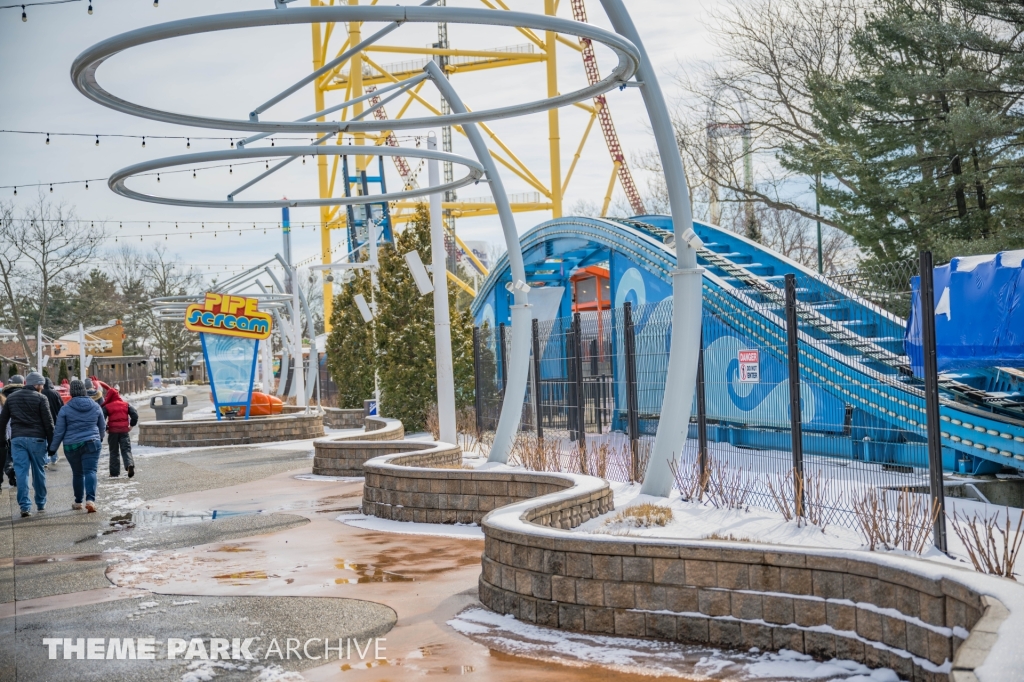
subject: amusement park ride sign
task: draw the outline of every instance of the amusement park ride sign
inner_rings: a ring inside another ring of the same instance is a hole
[[[250,412],[259,342],[270,337],[272,319],[269,314],[258,310],[258,299],[210,292],[206,294],[203,302],[189,305],[186,310],[184,324],[187,329],[199,333],[217,419],[221,418],[223,413],[239,414],[242,407],[247,420]]]
[[[257,311],[258,299],[215,293],[206,293],[204,302],[188,306],[185,316],[185,327],[191,331],[263,340],[270,336],[271,324],[271,317],[268,313]]]

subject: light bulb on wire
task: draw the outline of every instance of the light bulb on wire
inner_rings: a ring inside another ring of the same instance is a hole
[[[91,2],[90,3],[88,6],[88,14],[91,15],[93,14],[93,8]]]
[[[47,132],[45,142],[48,146],[50,143],[50,137],[48,133]]]
[[[22,13],[21,17],[23,22],[27,22],[28,18],[27,19],[27,14],[25,10],[25,6],[23,4],[22,7]]]
[[[145,136],[143,136],[142,139],[142,145],[141,143],[142,148],[144,148],[146,147]]]
[[[95,146],[99,146],[100,144],[100,140],[98,135],[96,135],[95,142]]]

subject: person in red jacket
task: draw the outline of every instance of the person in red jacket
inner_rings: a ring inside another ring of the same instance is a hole
[[[134,407],[122,399],[117,389],[111,388],[106,391],[106,395],[103,404],[103,412],[107,420],[110,472],[110,477],[118,477],[120,473],[121,458],[130,479],[134,476],[135,470],[131,449],[130,430],[138,423],[138,414]]]

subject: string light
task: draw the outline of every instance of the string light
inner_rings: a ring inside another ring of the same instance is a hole
[[[28,18],[27,19],[27,14],[25,10],[25,6],[23,5],[21,6],[22,10],[22,14],[21,17],[23,22],[27,22]]]
[[[143,135],[141,145],[144,149],[146,146],[145,135],[144,137]]]
[[[85,189],[87,190],[89,189],[89,185],[87,180],[85,183]]]
[[[186,147],[188,149],[190,149],[190,138],[186,138],[187,142]]]
[[[50,143],[50,138],[49,133],[47,133],[45,142],[48,146]]]
[[[51,183],[49,189],[50,193],[54,192],[53,191],[53,187]]]
[[[91,15],[93,14],[93,8],[91,2],[90,3],[88,6],[88,14]]]

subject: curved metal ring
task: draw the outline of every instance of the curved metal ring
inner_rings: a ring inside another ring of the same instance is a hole
[[[594,84],[566,94],[523,104],[466,113],[386,121],[386,129],[399,130],[439,126],[448,126],[513,117],[545,111],[587,100],[614,89],[631,78],[639,66],[640,53],[632,43],[619,35],[581,22],[520,12],[464,8],[430,7],[335,6],[325,7],[262,10],[197,17],[164,23],[127,32],[97,43],[80,54],[72,64],[71,77],[74,85],[86,97],[106,107],[143,118],[182,125],[215,129],[278,133],[295,133],[377,131],[385,124],[375,120],[344,122],[255,121],[214,118],[167,112],[132,103],[117,97],[100,86],[96,78],[97,69],[106,59],[129,48],[170,38],[240,28],[327,22],[372,22],[455,23],[513,27],[557,32],[591,39],[604,45],[616,53],[619,62],[608,76]]]
[[[354,205],[414,198],[456,189],[479,181],[485,174],[484,167],[477,161],[451,153],[425,149],[381,146],[372,149],[375,155],[409,157],[449,161],[469,168],[466,176],[438,186],[373,195],[316,199],[292,199],[257,201],[200,200],[180,199],[144,194],[125,187],[125,181],[134,175],[179,166],[190,166],[213,161],[232,161],[251,158],[312,156],[365,155],[369,149],[365,146],[345,145],[330,146],[254,148],[194,153],[145,161],[116,171],[108,180],[108,187],[121,196],[142,201],[167,205],[210,208],[259,208]]]

